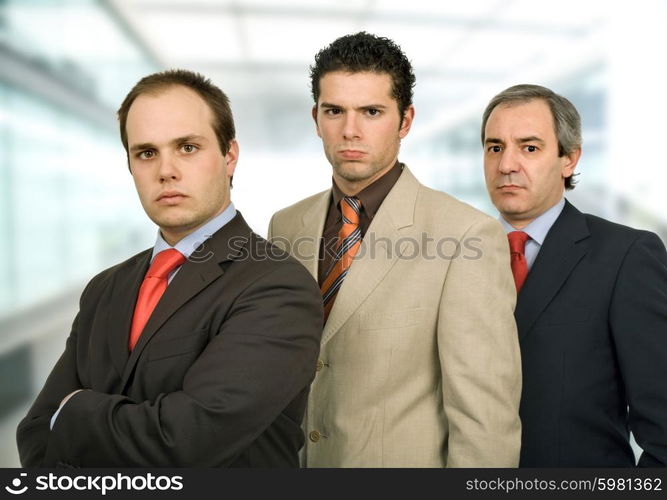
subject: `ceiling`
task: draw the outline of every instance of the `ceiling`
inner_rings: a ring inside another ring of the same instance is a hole
[[[599,37],[595,36],[603,26],[610,2],[570,0],[536,2],[532,0],[469,0],[465,2],[373,0],[330,1],[282,0],[108,0],[109,4],[142,48],[162,67],[183,67],[199,71],[210,77],[231,96],[237,115],[240,104],[256,125],[259,119],[273,131],[277,119],[297,120],[292,125],[309,124],[309,113],[298,113],[299,118],[284,118],[295,107],[308,109],[311,105],[308,72],[315,53],[339,36],[363,30],[391,38],[399,44],[413,63],[417,80],[414,97],[422,135],[427,135],[484,104],[494,94],[508,85],[522,81],[554,80],[561,72],[572,72],[600,57]]]

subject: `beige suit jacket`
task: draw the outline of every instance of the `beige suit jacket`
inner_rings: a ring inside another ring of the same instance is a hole
[[[521,388],[520,354],[513,312],[516,298],[506,237],[498,221],[449,196],[421,185],[407,168],[389,193],[370,225],[324,327],[317,373],[311,388],[305,420],[306,441],[302,465],[312,467],[516,467],[519,459],[521,428],[518,412]],[[331,195],[329,190],[303,200],[274,214],[269,226],[269,239],[288,250],[317,278],[319,244]]]

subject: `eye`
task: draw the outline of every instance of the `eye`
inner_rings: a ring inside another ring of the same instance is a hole
[[[327,115],[332,116],[341,114],[342,112],[343,111],[339,108],[328,108],[324,111],[325,115]]]
[[[190,144],[184,144],[181,148],[183,152],[188,153],[188,154],[193,153],[198,150],[198,147],[194,145]]]
[[[145,151],[141,151],[135,156],[140,159],[144,160],[148,160],[154,157],[156,153],[152,150],[143,150]]]
[[[378,116],[381,112],[379,109],[375,108],[368,108],[367,111],[368,115],[371,116]]]
[[[490,152],[495,153],[499,153],[501,150],[501,146],[497,145],[493,145],[488,148],[489,153]]]
[[[527,152],[532,152],[530,153],[537,151],[538,149],[536,146],[532,145],[528,145],[524,147]]]

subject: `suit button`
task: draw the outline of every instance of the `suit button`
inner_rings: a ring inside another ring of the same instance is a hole
[[[318,360],[316,366],[316,371],[321,371],[324,366],[324,362],[322,360]]]
[[[314,430],[309,433],[309,439],[313,442],[315,443],[319,441],[321,437],[321,433],[316,430]]]

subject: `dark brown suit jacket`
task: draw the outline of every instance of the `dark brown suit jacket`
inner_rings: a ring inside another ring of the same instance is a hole
[[[31,409],[18,427],[17,438],[22,466],[38,466],[298,466],[297,450],[304,444],[301,423],[310,382],[314,375],[322,327],[321,297],[315,281],[301,265],[252,232],[240,214],[212,236],[179,270],[155,309],[131,355],[128,351],[128,336],[138,290],[149,265],[151,249],[141,253],[93,278],[82,294],[79,311],[64,351]],[[63,397],[79,388],[88,389],[73,396],[64,406],[51,431],[48,424]]]

